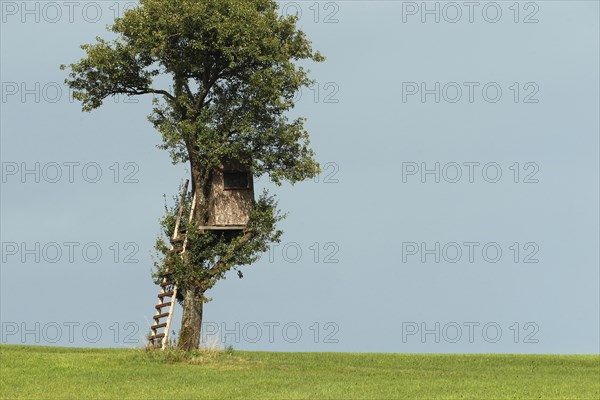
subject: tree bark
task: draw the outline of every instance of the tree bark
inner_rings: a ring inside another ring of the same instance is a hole
[[[200,348],[203,305],[203,299],[204,290],[197,284],[193,282],[185,282],[186,289],[183,292],[183,310],[180,334],[178,340],[178,349],[189,351]],[[208,202],[210,194],[211,172],[204,170],[199,167],[199,163],[194,155],[190,154],[192,192],[196,198],[192,222],[196,226],[201,226],[206,225],[208,218]],[[195,268],[198,266],[190,265],[189,268]],[[190,150],[190,146],[188,146],[188,151]]]
[[[178,341],[178,349],[186,351],[190,351],[199,348],[201,337],[201,332],[203,308],[203,302],[201,297],[197,294],[195,289],[191,288],[184,291],[183,310],[181,328]]]

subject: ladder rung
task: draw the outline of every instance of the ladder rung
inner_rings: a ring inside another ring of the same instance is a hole
[[[156,320],[159,320],[161,318],[170,316],[169,315],[169,313],[162,313],[157,315],[156,314],[153,318]]]
[[[174,254],[182,252],[183,248],[179,247],[178,248],[170,249],[168,251],[169,254]]]
[[[164,282],[160,284],[161,287],[165,287],[171,285],[173,285],[173,282]]]
[[[181,243],[183,243],[185,239],[184,237],[178,237],[174,239],[172,237],[171,240],[170,240],[172,244]]]
[[[151,328],[152,330],[156,330],[157,329],[166,327],[167,325],[166,323],[162,323],[162,324],[153,325]]]
[[[170,302],[166,302],[168,303],[163,303],[155,306],[156,309],[160,309],[162,308],[171,306],[172,303]]]
[[[163,333],[159,334],[158,334],[150,336],[148,339],[152,341],[153,340],[160,339],[158,338],[162,338],[166,335]]]
[[[168,292],[160,293],[158,296],[158,298],[161,298],[173,296],[174,292],[172,291]]]

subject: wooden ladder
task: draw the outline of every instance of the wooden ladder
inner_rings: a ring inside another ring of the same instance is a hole
[[[158,295],[158,301],[155,307],[156,311],[153,318],[154,323],[151,327],[151,333],[148,338],[152,346],[156,348],[160,348],[164,350],[167,346],[169,333],[177,294],[177,288],[175,284],[168,279],[168,269],[160,286],[160,291]],[[187,241],[186,231],[180,228],[189,184],[189,180],[186,180],[182,186],[180,196],[180,204],[172,237],[169,253],[174,254],[182,254],[186,251]],[[191,223],[195,204],[193,200],[188,222]]]

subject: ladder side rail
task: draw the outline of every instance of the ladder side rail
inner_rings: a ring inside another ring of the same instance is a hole
[[[176,239],[178,234],[180,224],[185,206],[185,200],[189,183],[189,179],[186,179],[184,183],[181,185],[180,194],[180,204],[177,217],[176,219],[175,228],[173,235],[173,239]],[[156,306],[163,304],[164,300],[164,297],[158,297]],[[164,312],[162,308],[156,308],[155,316],[159,315]],[[166,293],[166,286],[161,286],[160,294]],[[158,334],[158,329],[151,329],[153,336]],[[159,325],[159,320],[153,319],[153,325]],[[167,277],[163,278],[163,283],[167,282]],[[173,251],[174,247],[171,243],[170,249]],[[165,330],[165,335],[163,339],[169,334]],[[173,305],[174,298],[172,296],[171,302]],[[164,346],[164,340],[160,343]],[[155,340],[152,340],[153,344],[155,343]]]
[[[165,335],[162,339],[161,347],[164,351],[168,342],[168,338],[173,315],[174,308],[177,294],[177,289],[176,285],[173,285],[173,294],[171,302],[171,306],[169,308],[169,314],[167,318],[166,325],[164,329]],[[192,222],[195,209],[196,199],[196,195],[194,192],[190,213],[188,220],[188,226]],[[183,254],[186,252],[187,242],[187,236],[186,234],[184,241],[181,254]],[[174,234],[174,238],[175,240],[178,233],[178,224],[181,213],[176,224],[176,230]],[[189,179],[186,183],[186,193],[187,191],[187,185]]]

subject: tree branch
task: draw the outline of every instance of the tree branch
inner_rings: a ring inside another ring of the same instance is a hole
[[[190,102],[193,102],[194,98],[194,96],[192,92],[186,79],[183,83],[184,88],[186,89],[187,94],[190,99]]]
[[[177,98],[168,92],[169,91],[158,89],[147,88],[143,89],[125,89],[123,93],[126,94],[134,95],[153,94],[160,94],[174,101]]]
[[[203,105],[208,94],[209,94],[210,90],[216,82],[220,77],[220,72],[217,72],[213,77],[208,79],[207,81],[203,82],[203,86],[202,90],[199,94],[198,99],[196,105],[196,109],[200,109]]]

